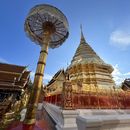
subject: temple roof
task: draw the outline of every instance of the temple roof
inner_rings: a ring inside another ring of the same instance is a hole
[[[71,66],[78,64],[95,63],[99,64],[103,64],[107,65],[105,63],[96,53],[86,41],[83,34],[82,29],[81,30],[81,34],[80,43],[73,58],[71,62],[71,63],[70,67]]]
[[[26,66],[20,66],[12,64],[0,63],[0,71],[9,72],[21,73],[25,70]]]
[[[121,88],[124,90],[130,90],[130,78],[127,79],[126,78],[122,84]]]
[[[64,73],[64,70],[62,69],[58,71],[52,78],[47,85],[48,88],[52,83],[53,83],[58,80],[56,79],[61,75],[59,74]]]
[[[19,90],[24,88],[29,80],[30,71],[27,71],[26,66],[20,66],[11,64],[1,63],[0,64],[0,90],[11,90],[11,89],[15,90]]]

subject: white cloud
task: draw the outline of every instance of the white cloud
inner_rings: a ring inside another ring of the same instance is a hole
[[[113,65],[114,70],[112,74],[113,76],[113,78],[116,84],[119,85],[125,80],[123,79],[129,78],[130,76],[130,72],[124,73],[121,72],[117,63],[114,67]]]
[[[110,43],[113,45],[121,47],[125,47],[125,48],[129,46],[130,46],[130,33],[126,31],[120,30],[116,30],[112,32],[110,36]]]
[[[43,77],[45,83],[46,83],[50,80],[52,79],[52,75],[48,74],[45,73],[44,75],[44,79]],[[34,79],[35,72],[32,71],[30,75],[32,82]]]
[[[0,57],[0,62],[4,63],[8,63],[5,59]]]
[[[30,74],[30,77],[33,82],[35,73],[35,71],[34,73],[33,70]]]
[[[48,80],[48,81],[52,79],[52,75],[48,74],[44,74],[44,80]]]
[[[127,76],[130,76],[130,72],[128,72],[123,75]]]

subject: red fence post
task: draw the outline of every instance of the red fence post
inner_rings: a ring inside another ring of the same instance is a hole
[[[57,102],[57,93],[55,96],[55,103],[54,103],[56,106]]]

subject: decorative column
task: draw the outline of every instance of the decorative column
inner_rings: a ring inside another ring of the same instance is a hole
[[[63,109],[73,109],[73,99],[72,86],[71,82],[67,81],[63,83]]]
[[[26,124],[32,124],[34,123],[36,119],[35,120],[36,111],[38,103],[38,102],[40,95],[42,85],[43,79],[43,75],[46,63],[46,59],[48,54],[49,40],[49,35],[51,35],[47,32],[45,32],[43,38],[44,36],[43,43],[44,43],[41,48],[39,59],[38,61],[35,75],[34,80],[32,91],[30,96],[29,103],[27,107],[27,111],[24,122]]]

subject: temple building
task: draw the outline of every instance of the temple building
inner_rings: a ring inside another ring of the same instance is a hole
[[[15,94],[18,99],[19,99],[20,94],[25,90],[29,81],[29,79],[30,71],[27,71],[27,67],[25,66],[19,66],[10,64],[0,63],[0,101],[2,101],[9,96],[13,94]]]
[[[125,91],[130,91],[130,78],[127,79],[126,78],[122,84],[121,88]]]
[[[46,94],[51,95],[61,93],[61,92],[63,88],[63,83],[66,79],[66,75],[64,70],[59,70],[53,77],[50,81],[45,87],[44,89],[45,93]]]
[[[25,103],[27,103],[28,94],[27,89],[29,85],[30,81],[30,71],[28,71],[26,66],[20,66],[11,64],[1,63],[0,64],[0,124],[2,120],[3,123],[4,123],[3,121],[6,120],[7,115],[9,114],[11,119],[12,120],[15,114],[15,112],[20,110],[20,107],[24,107]],[[12,113],[12,117],[11,115]]]

